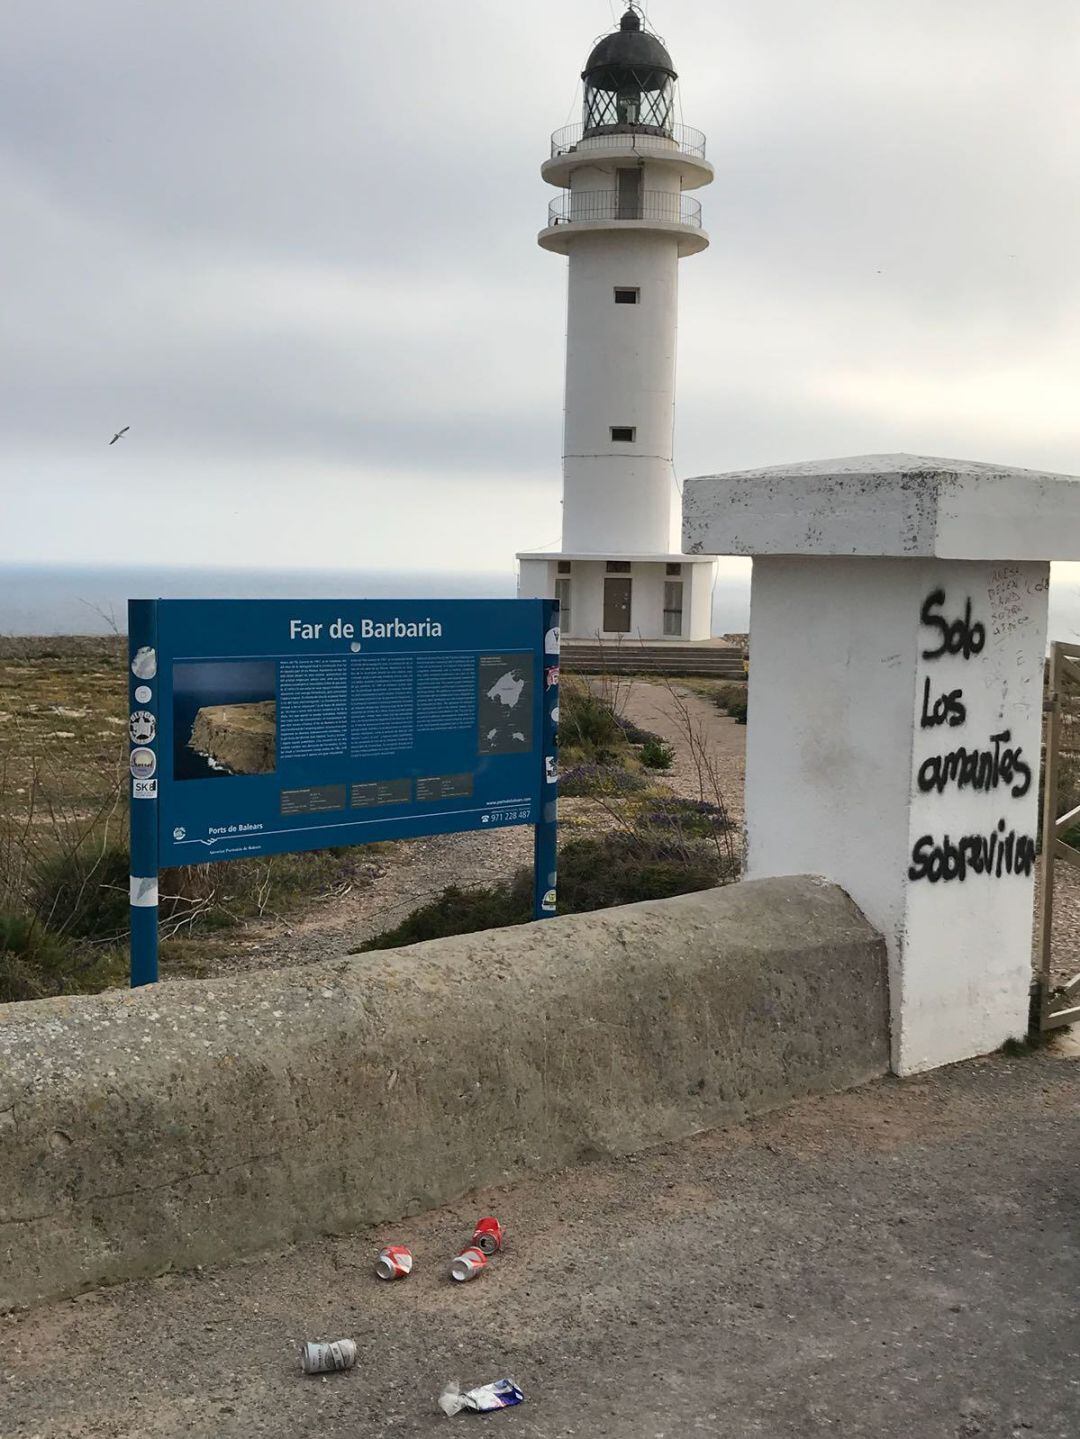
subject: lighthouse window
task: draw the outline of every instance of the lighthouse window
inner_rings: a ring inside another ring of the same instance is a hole
[[[571,625],[571,580],[567,578],[556,579],[554,598],[558,601],[560,608],[559,624],[563,633],[568,633]]]
[[[640,289],[636,288],[615,287],[614,292],[614,300],[616,304],[638,304],[640,297]]]
[[[557,562],[558,575],[569,575],[571,572],[571,561],[568,561],[561,560]]]
[[[630,573],[632,564],[628,561],[618,560],[610,560],[606,562],[606,573]]]
[[[666,573],[668,577],[675,576],[677,577],[682,575],[682,567],[681,563],[673,563],[669,562],[666,566]]]
[[[626,442],[633,443],[636,438],[636,428],[627,426],[612,426],[610,432],[612,442]]]
[[[681,636],[683,631],[683,585],[681,581],[665,581],[664,588],[663,630],[665,636]]]

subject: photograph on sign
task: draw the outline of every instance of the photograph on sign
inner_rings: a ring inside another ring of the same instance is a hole
[[[276,769],[277,743],[277,671],[273,662],[226,661],[222,662],[173,663],[173,736],[175,779],[186,780],[271,773]]]

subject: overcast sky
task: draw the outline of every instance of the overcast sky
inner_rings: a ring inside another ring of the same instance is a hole
[[[592,42],[620,10],[611,0],[93,0],[5,0],[0,11],[0,560],[507,570],[515,551],[558,541],[566,261],[535,246],[551,191],[538,176],[552,130],[578,118],[579,72]],[[897,449],[1080,472],[1080,113],[1080,6],[1072,0],[653,0],[647,6],[678,67],[684,121],[706,131],[717,180],[701,194],[712,248],[683,262],[676,459],[681,476],[793,460]]]

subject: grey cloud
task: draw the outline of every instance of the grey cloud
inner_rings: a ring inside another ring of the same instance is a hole
[[[0,260],[6,280],[0,331],[2,493],[31,455],[42,496],[69,485],[99,434],[128,421],[152,475],[187,463],[274,464],[319,502],[319,467],[428,475],[431,503],[415,520],[469,541],[450,477],[468,473],[530,493],[538,472],[559,467],[565,267],[534,245],[550,193],[537,176],[549,133],[565,122],[588,44],[612,19],[606,0],[552,0],[544,7],[478,0],[451,9],[432,0],[340,0],[156,3],[152,0],[9,0],[0,19]],[[698,0],[649,0],[680,68],[685,120],[707,131],[718,180],[702,194],[713,249],[683,265],[678,450],[681,473],[896,445],[1080,469],[1080,428],[1039,407],[1040,384],[1079,367],[1071,342],[1080,309],[1072,62],[1080,27],[1073,0],[829,0],[756,0],[752,6],[705,6]],[[972,393],[972,378],[1014,366],[1024,398],[1005,426]],[[274,496],[252,516],[259,544],[277,545],[284,502]],[[506,532],[506,555],[536,537]],[[24,529],[14,540],[22,554],[38,533]],[[895,376],[922,383],[900,395]]]

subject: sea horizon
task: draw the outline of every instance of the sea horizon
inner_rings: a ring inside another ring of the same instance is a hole
[[[128,598],[278,598],[407,599],[513,598],[517,592],[515,571],[455,571],[355,569],[253,568],[210,566],[154,566],[34,564],[0,562],[0,634],[21,637],[64,635],[100,635],[125,631]],[[724,577],[717,581],[713,607],[713,633],[745,633],[749,624],[749,579]]]
[[[277,598],[408,599],[514,598],[517,589],[514,571],[444,571],[361,568],[354,570],[330,569],[199,566],[152,566],[33,564],[0,562],[0,635],[23,637],[66,635],[100,635],[125,631],[128,598]],[[720,576],[713,594],[713,634],[746,634],[750,627],[750,582],[748,576]],[[1080,586],[1058,567],[1052,567],[1048,640],[1080,641]]]

